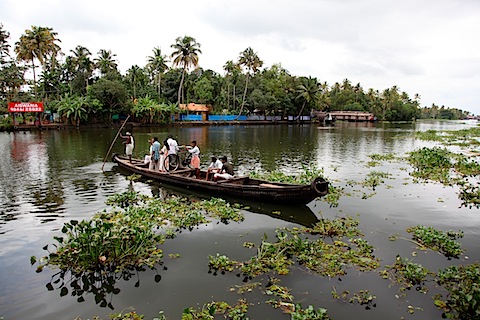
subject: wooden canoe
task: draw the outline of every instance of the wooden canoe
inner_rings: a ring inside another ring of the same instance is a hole
[[[141,159],[132,159],[131,164],[128,158],[114,154],[112,160],[120,167],[149,179],[162,183],[210,194],[221,197],[235,197],[257,201],[266,202],[301,203],[305,204],[310,202],[316,198],[324,196],[328,193],[328,182],[321,177],[317,177],[309,184],[304,185],[273,182],[247,177],[238,177],[228,180],[221,180],[217,182],[206,180],[206,171],[201,170],[198,178],[196,177],[194,169],[182,169],[170,172],[159,172],[148,169]]]

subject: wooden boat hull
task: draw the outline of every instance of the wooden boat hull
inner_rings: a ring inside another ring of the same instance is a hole
[[[322,178],[318,177],[312,181],[310,185],[301,185],[282,183],[277,183],[246,177],[240,177],[229,180],[223,180],[216,182],[212,181],[208,181],[202,178],[196,178],[194,170],[189,169],[179,170],[172,172],[158,172],[150,170],[143,166],[143,162],[137,159],[133,159],[131,164],[127,158],[114,154],[112,160],[121,167],[129,171],[158,182],[193,190],[204,192],[217,196],[234,197],[264,202],[303,203],[308,203],[318,197],[322,197],[328,193],[328,182]],[[200,176],[204,178],[205,172],[201,171]]]

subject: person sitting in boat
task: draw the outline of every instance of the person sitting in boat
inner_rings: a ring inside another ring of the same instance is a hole
[[[221,161],[214,156],[212,154],[211,158],[211,162],[207,169],[206,178],[207,182],[208,181],[210,174],[218,173],[221,171],[223,164]]]
[[[149,168],[151,171],[153,164],[151,160],[152,150],[153,141],[153,137],[152,139],[148,139],[149,146],[149,150],[148,154],[145,155],[144,159],[144,163],[149,165]]]
[[[234,174],[233,165],[228,162],[226,156],[222,156],[220,159],[222,163],[222,168],[220,172],[214,174],[214,181],[216,181],[220,179],[232,179],[234,178]]]
[[[119,136],[123,139],[125,139],[126,140],[122,143],[125,144],[125,152],[126,156],[128,156],[131,164],[132,153],[133,154],[134,145],[134,141],[133,137],[130,132],[126,132],[126,134],[125,136],[121,135]]]

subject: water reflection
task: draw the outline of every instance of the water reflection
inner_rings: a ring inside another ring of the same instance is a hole
[[[140,273],[147,270],[143,267],[137,267],[133,268],[127,268],[119,272],[104,270],[100,270],[92,272],[73,273],[71,270],[62,270],[54,274],[46,285],[47,291],[59,290],[60,298],[69,295],[76,297],[77,302],[85,302],[85,297],[89,295],[93,295],[96,304],[103,308],[107,307],[114,310],[113,300],[114,296],[119,294],[121,290],[119,286],[119,282],[127,282],[131,280],[136,280],[134,287],[138,288],[140,285]],[[161,282],[162,277],[154,267],[155,275],[153,279],[155,283]]]

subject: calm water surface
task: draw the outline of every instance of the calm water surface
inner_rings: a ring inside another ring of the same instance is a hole
[[[151,320],[162,309],[169,319],[180,319],[183,308],[191,306],[197,307],[214,300],[235,301],[240,297],[229,290],[233,285],[242,285],[242,279],[232,274],[214,276],[208,273],[208,256],[222,253],[238,260],[247,258],[253,253],[241,246],[246,241],[259,243],[265,233],[272,239],[276,228],[308,225],[320,217],[332,218],[347,215],[358,217],[366,239],[376,247],[375,255],[382,259],[382,266],[392,264],[397,253],[408,257],[416,248],[406,241],[388,241],[390,234],[398,233],[408,237],[405,230],[409,226],[423,224],[446,230],[463,230],[466,234],[461,241],[469,257],[450,261],[437,254],[419,252],[415,261],[435,271],[452,264],[480,261],[480,211],[461,207],[455,189],[434,184],[413,184],[407,173],[412,169],[403,163],[385,163],[380,167],[366,167],[369,153],[394,153],[401,155],[431,143],[414,140],[413,133],[419,130],[453,130],[474,126],[476,122],[418,122],[414,124],[396,125],[361,123],[338,123],[333,127],[320,128],[314,125],[244,126],[224,126],[144,129],[130,128],[136,140],[135,156],[142,157],[148,150],[147,139],[153,135],[162,139],[169,133],[174,134],[182,145],[196,139],[203,155],[202,162],[206,167],[210,155],[226,155],[232,160],[239,174],[278,169],[292,174],[311,166],[323,167],[326,175],[334,185],[352,189],[353,196],[341,198],[339,207],[331,208],[323,201],[314,201],[307,206],[289,207],[253,203],[243,223],[217,224],[206,225],[168,241],[163,246],[166,269],[158,268],[162,281],[154,282],[156,271],[140,272],[128,280],[120,280],[115,284],[121,291],[108,298],[116,313],[131,306]],[[91,318],[95,315],[105,316],[113,311],[97,305],[93,294],[84,294],[84,303],[69,294],[61,296],[60,289],[48,290],[46,286],[56,271],[47,269],[37,274],[29,261],[31,256],[44,257],[43,246],[54,243],[53,236],[60,235],[62,224],[72,219],[89,219],[93,214],[106,208],[105,199],[114,193],[126,191],[130,186],[125,174],[109,161],[105,166],[105,173],[101,170],[104,156],[116,133],[116,129],[19,133],[0,133],[0,202],[0,315],[8,319],[58,319]],[[438,319],[441,315],[429,297],[416,292],[409,292],[407,299],[395,299],[399,288],[380,278],[376,272],[361,274],[352,269],[343,279],[330,279],[310,274],[295,268],[290,275],[281,278],[283,284],[291,288],[296,300],[305,306],[326,307],[332,319],[393,319]],[[367,289],[377,296],[376,307],[370,310],[330,298],[334,287],[339,293],[346,289],[352,293]],[[351,188],[345,183],[349,180],[362,181],[371,170],[389,172],[394,177],[376,189],[376,195],[364,200],[361,192],[372,193],[359,187]],[[290,319],[283,314],[268,305],[254,303],[249,314],[251,319]],[[179,191],[157,185],[135,182],[134,189],[148,195],[162,196]],[[260,294],[253,293],[245,297],[251,302],[268,300]],[[422,307],[413,316],[407,313],[407,305]],[[123,153],[120,139],[112,152]],[[180,253],[179,259],[168,259],[169,253]],[[280,216],[270,213],[278,210],[282,212]]]

